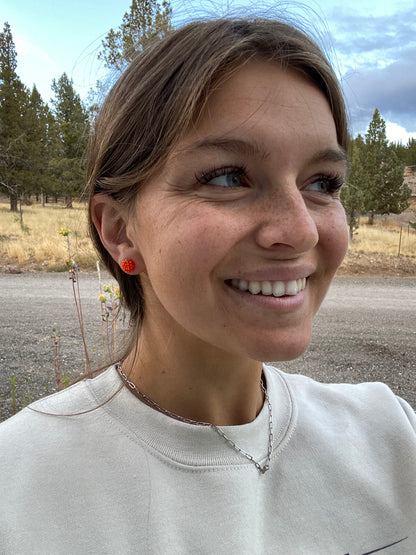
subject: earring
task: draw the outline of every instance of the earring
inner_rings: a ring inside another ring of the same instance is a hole
[[[125,273],[130,274],[134,271],[136,266],[134,261],[132,259],[126,258],[121,262],[120,266]]]

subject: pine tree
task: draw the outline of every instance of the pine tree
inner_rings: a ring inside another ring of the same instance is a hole
[[[48,106],[43,101],[35,85],[34,85],[31,92],[25,118],[26,140],[25,139],[26,146],[28,169],[30,174],[27,187],[29,192],[38,195],[48,190],[49,183],[47,173],[48,161],[51,155],[51,134],[54,123],[53,118]]]
[[[28,91],[16,74],[17,62],[16,52],[10,26],[6,21],[3,31],[0,35],[0,184],[8,193],[10,197],[10,207],[12,211],[18,211],[18,196],[23,186],[22,181],[26,167],[25,150],[25,139],[24,120],[29,98]]]
[[[416,139],[412,138],[410,138],[405,148],[405,157],[402,161],[408,166],[416,166]]]
[[[376,107],[365,137],[365,157],[364,166],[367,182],[363,192],[364,208],[369,215],[369,224],[373,223],[375,214],[381,215],[390,213],[399,214],[408,206],[407,201],[410,196],[410,189],[405,185],[403,180],[404,165],[398,158],[394,148],[388,145],[385,123]]]
[[[353,240],[354,231],[358,228],[358,216],[363,213],[364,207],[364,201],[363,188],[367,180],[364,165],[364,141],[362,136],[358,135],[355,139],[350,139],[349,148],[350,169],[347,181],[341,191],[341,200],[345,210],[348,220],[350,240]]]
[[[133,59],[135,52],[142,50],[150,42],[157,37],[161,38],[167,34],[171,28],[171,21],[172,11],[169,0],[163,0],[161,5],[155,0],[132,0],[129,11],[124,14],[122,22],[117,30],[111,29],[105,38],[102,42],[103,48],[98,54],[98,58],[104,60],[106,68],[122,71]]]
[[[53,101],[53,107],[56,124],[56,140],[53,146],[54,156],[49,163],[50,174],[54,179],[57,192],[65,195],[67,206],[72,208],[72,197],[82,191],[84,171],[84,158],[89,128],[89,121],[87,111],[73,86],[73,81],[64,73],[57,81],[53,80],[52,87],[55,97]]]
[[[405,145],[403,145],[401,141],[399,142],[392,142],[390,143],[390,147],[394,150],[399,160],[406,164],[407,153],[407,149]]]

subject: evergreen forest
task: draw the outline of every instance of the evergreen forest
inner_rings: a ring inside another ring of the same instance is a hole
[[[48,103],[43,100],[35,85],[29,90],[19,78],[17,54],[10,25],[6,21],[0,36],[0,193],[9,197],[10,210],[17,212],[22,205],[34,199],[43,204],[61,199],[69,209],[74,199],[82,198],[84,183],[85,151],[94,116],[99,108],[97,101],[85,103],[75,89],[72,80],[65,72],[51,82],[52,100]],[[376,215],[399,214],[407,208],[411,192],[404,182],[404,167],[416,165],[416,139],[410,139],[407,144],[389,143],[386,136],[386,124],[376,107],[365,136],[350,137],[349,146],[350,172],[340,195],[347,214],[352,236],[360,215],[368,215],[370,225]],[[160,4],[153,0],[133,0],[119,27],[110,30],[102,42],[102,48],[98,55],[108,70],[121,72],[131,60],[135,53],[152,41],[162,37],[172,29],[172,8],[167,0]],[[106,91],[104,83],[98,83],[89,98],[101,98]]]

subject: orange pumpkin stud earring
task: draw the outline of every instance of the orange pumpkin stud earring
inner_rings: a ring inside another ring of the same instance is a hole
[[[124,259],[123,259],[120,265],[122,269],[125,273],[130,274],[134,271],[136,266],[134,261],[132,259],[126,258]]]

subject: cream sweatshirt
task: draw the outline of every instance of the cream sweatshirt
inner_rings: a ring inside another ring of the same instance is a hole
[[[274,448],[269,471],[263,475],[211,428],[186,424],[170,418],[141,403],[121,382],[114,366],[100,375],[33,404],[32,408],[55,415],[42,414],[27,408],[0,425],[0,555],[138,554],[206,554],[359,555],[376,552],[392,555],[416,555],[416,416],[410,407],[382,384],[320,384],[304,376],[285,374],[265,365],[265,375],[273,412]],[[251,424],[223,428],[228,436],[262,463],[266,458],[268,442],[268,411],[266,405]],[[104,403],[93,411],[73,416]]]

